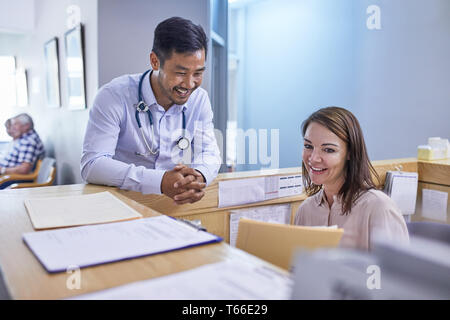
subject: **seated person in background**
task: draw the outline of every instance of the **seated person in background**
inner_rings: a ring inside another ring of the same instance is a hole
[[[32,118],[28,114],[22,113],[10,119],[11,123],[10,130],[7,129],[8,133],[13,139],[10,147],[8,147],[9,152],[0,159],[0,175],[9,174],[27,174],[31,172],[37,160],[44,152],[44,147],[37,133],[35,132]]]
[[[1,159],[12,150],[13,143],[9,143],[6,148],[2,148],[2,149],[0,152],[0,159]],[[7,119],[4,124],[5,125],[6,133],[11,137],[12,137],[11,124],[11,118],[9,119]]]
[[[302,168],[303,181],[308,198],[301,204],[295,218],[295,224],[307,226],[330,226],[335,225],[345,230],[340,243],[341,247],[370,250],[374,234],[383,234],[384,238],[403,243],[409,243],[409,237],[405,221],[400,211],[391,198],[381,191],[377,190],[371,174],[379,179],[369,160],[362,131],[358,121],[352,113],[345,109],[337,107],[328,107],[316,111],[305,120],[302,125],[302,132],[304,139],[304,144]]]

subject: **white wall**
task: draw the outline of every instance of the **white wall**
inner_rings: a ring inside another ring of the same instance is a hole
[[[16,50],[17,60],[27,71],[29,91],[29,107],[17,109],[17,112],[27,112],[33,117],[36,129],[44,143],[48,156],[56,157],[57,171],[57,183],[61,184],[81,182],[79,167],[81,152],[81,146],[88,117],[88,110],[72,111],[67,110],[67,84],[65,68],[64,34],[67,30],[66,23],[67,16],[66,9],[69,5],[76,4],[81,8],[81,22],[85,27],[85,62],[87,103],[91,104],[97,90],[98,84],[97,55],[97,2],[90,0],[38,0],[34,8],[35,28],[32,33],[27,34],[27,40],[20,42],[20,50]],[[47,108],[45,90],[44,43],[57,36],[59,44],[60,90],[62,107],[55,109]],[[33,92],[33,87],[37,84],[40,92]]]
[[[450,137],[450,0],[339,0],[266,0],[251,3],[245,12],[246,22],[244,30],[238,30],[238,35],[245,38],[243,97],[238,111],[239,127],[245,129],[280,129],[280,167],[292,167],[301,165],[302,139],[300,125],[312,112],[322,107],[333,105],[344,107],[354,112],[360,121],[365,136],[369,154],[372,160],[412,157],[417,156],[417,145],[426,143],[429,136]],[[375,4],[381,8],[381,30],[370,30],[366,27],[367,7]],[[239,169],[257,169],[262,165],[248,166]]]
[[[358,1],[355,7],[356,12],[362,12],[371,4],[378,4],[381,10],[382,28],[376,31],[370,31],[365,28],[359,28],[356,35],[357,45],[355,52],[357,71],[355,94],[355,104],[359,110],[358,114],[365,133],[370,157],[374,160],[417,156],[417,145],[427,144],[427,137],[436,136],[450,139],[450,0],[398,0],[394,1],[384,0],[372,1],[371,0]],[[358,21],[360,25],[366,23],[362,16]]]
[[[200,24],[209,38],[210,27],[209,14],[209,0],[189,0],[185,1],[175,0],[155,0],[151,1],[143,0],[98,0],[99,16],[98,22],[99,30],[99,82],[100,86],[123,74],[132,73],[141,73],[150,67],[149,58],[153,43],[154,30],[158,23],[170,17],[177,16],[192,20],[195,24]],[[209,73],[207,69],[202,87],[209,90]],[[210,54],[207,61],[210,62]]]
[[[35,19],[34,12],[35,0],[0,0],[0,31],[4,32],[25,33],[29,33],[33,32],[35,25]]]

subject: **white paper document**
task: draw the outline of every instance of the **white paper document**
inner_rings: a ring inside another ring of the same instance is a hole
[[[278,272],[268,267],[235,260],[227,260],[227,261],[205,265],[194,269],[162,277],[133,283],[102,291],[75,297],[75,299],[117,300],[121,299],[152,300],[269,300],[280,300],[289,299],[292,291],[292,281],[290,276]]]
[[[102,192],[98,193],[73,196],[27,199],[24,203],[30,218],[35,229],[44,229],[73,226],[103,223],[141,218],[142,215],[109,192]]]
[[[235,180],[223,181],[219,181],[219,201],[218,208],[224,207],[240,205],[248,203],[263,201],[265,200],[265,181],[264,176],[260,178],[240,179]]]
[[[291,176],[271,176],[265,177],[265,200],[296,195],[300,195],[302,192],[302,175],[293,175]]]
[[[203,231],[198,230],[174,219],[166,216],[160,216],[129,221],[62,229],[29,233],[23,234],[23,239],[48,272],[59,272],[76,267],[83,267],[127,259],[175,250],[188,247],[222,240],[221,238]]]
[[[231,180],[225,181],[219,181],[219,208],[226,207],[235,206],[289,196],[298,195],[302,194],[302,179],[301,175],[284,176],[276,175],[264,177]]]
[[[316,228],[323,229],[321,228],[326,229],[338,229],[338,225],[334,225],[328,226],[324,225],[322,226],[308,226],[308,228]]]
[[[447,220],[448,193],[440,191],[428,189],[422,189],[422,216],[431,219],[446,222]]]
[[[288,224],[290,223],[291,209],[290,204],[284,204],[280,205],[263,206],[249,209],[240,209],[234,210],[230,212],[230,245],[235,247],[238,232],[239,220],[242,217],[255,220],[274,223]]]
[[[414,214],[415,210],[417,194],[418,182],[418,174],[414,172],[402,172],[400,173],[394,173],[392,177],[392,183],[390,192],[390,196],[400,209],[403,215],[409,215]]]

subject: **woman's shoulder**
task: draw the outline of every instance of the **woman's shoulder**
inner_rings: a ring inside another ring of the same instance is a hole
[[[398,209],[394,201],[386,194],[383,191],[375,189],[370,189],[362,194],[357,201],[359,204],[367,208],[376,208],[378,213],[382,210],[398,210]]]
[[[319,202],[321,198],[321,190],[313,195],[309,196],[303,201],[302,202],[297,210],[294,220],[294,224],[297,225],[312,225],[311,222],[312,217],[316,211],[317,207],[319,206]]]
[[[386,201],[387,200],[391,200],[391,199],[387,194],[380,190],[376,189],[369,189],[361,195],[361,198],[367,201],[373,202],[376,203],[382,203]]]

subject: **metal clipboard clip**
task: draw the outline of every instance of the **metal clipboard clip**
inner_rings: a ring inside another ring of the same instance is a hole
[[[207,229],[201,225],[201,224],[200,220],[196,220],[199,222],[197,223],[194,221],[192,221],[184,219],[178,218],[176,220],[185,224],[197,230],[198,231],[203,231],[207,232]]]

